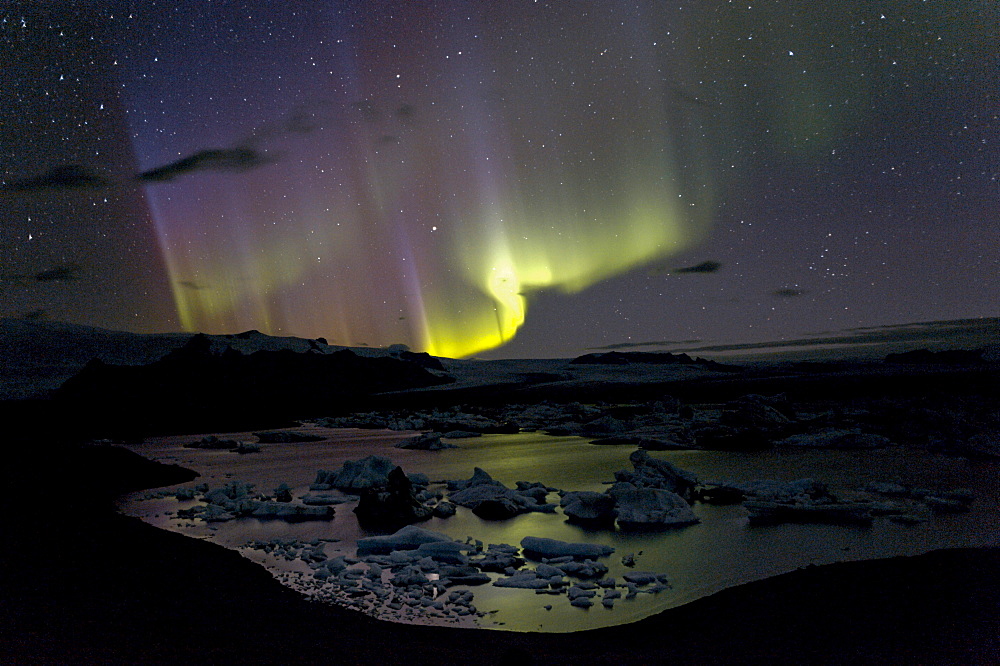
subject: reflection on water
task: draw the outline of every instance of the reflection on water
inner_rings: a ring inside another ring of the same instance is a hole
[[[512,630],[571,631],[632,621],[734,585],[790,571],[807,565],[920,553],[943,547],[988,545],[1000,542],[1000,463],[975,462],[900,448],[871,451],[778,450],[749,453],[698,451],[653,453],[697,474],[701,480],[797,479],[809,476],[824,481],[832,490],[853,489],[875,480],[895,481],[932,488],[972,488],[978,497],[968,514],[936,514],[929,523],[906,527],[879,518],[869,527],[818,525],[747,526],[745,510],[739,506],[694,505],[701,524],[664,533],[640,534],[586,530],[566,523],[561,514],[526,514],[507,521],[483,521],[462,507],[454,518],[428,520],[420,526],[460,539],[470,536],[488,543],[518,544],[525,535],[612,545],[617,553],[604,560],[615,578],[630,570],[621,565],[621,555],[636,553],[637,569],[669,574],[672,590],[617,602],[614,609],[571,607],[564,598],[537,595],[531,591],[481,586],[474,588],[476,607],[494,612],[480,623]],[[565,490],[602,490],[616,470],[629,468],[630,447],[595,446],[578,437],[551,437],[539,434],[493,435],[456,441],[460,448],[431,452],[396,449],[391,445],[413,433],[305,427],[307,431],[325,436],[323,442],[264,444],[260,453],[240,456],[235,453],[182,448],[200,436],[157,438],[131,448],[146,456],[195,469],[212,488],[234,479],[255,483],[257,490],[267,492],[286,482],[297,496],[306,493],[317,469],[337,469],[345,461],[373,454],[386,455],[408,472],[423,472],[433,480],[468,478],[476,465],[512,488],[516,481],[536,481]],[[140,492],[122,501],[122,510],[161,527],[237,548],[252,540],[336,538],[329,551],[353,554],[353,541],[368,534],[358,528],[350,503],[338,506],[332,522],[289,523],[246,519],[211,525],[176,520],[166,513],[195,504],[170,498],[140,501]],[[253,440],[249,433],[224,436]],[[247,555],[260,562],[267,560],[260,553]]]

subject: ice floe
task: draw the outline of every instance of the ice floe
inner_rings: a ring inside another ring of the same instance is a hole
[[[359,460],[349,460],[344,462],[340,470],[334,471],[319,470],[313,483],[309,488],[314,491],[323,491],[333,489],[337,489],[348,492],[352,492],[367,488],[387,485],[389,474],[395,466],[390,459],[383,456],[371,455]]]

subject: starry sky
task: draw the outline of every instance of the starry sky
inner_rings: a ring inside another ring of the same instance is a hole
[[[0,316],[50,319],[142,332],[185,330],[227,334],[250,329],[353,345],[402,345],[444,356],[561,357],[603,348],[651,350],[790,339],[890,324],[1000,316],[1000,10],[993,0],[892,0],[639,1],[484,1],[92,1],[0,3]]]

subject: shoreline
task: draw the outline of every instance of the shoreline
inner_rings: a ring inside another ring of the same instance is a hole
[[[0,483],[8,500],[0,556],[0,663],[263,663],[332,661],[345,664],[369,664],[376,659],[413,664],[442,664],[456,659],[482,664],[642,664],[696,659],[727,663],[1000,663],[1000,548],[940,549],[920,555],[813,566],[733,587],[629,624],[557,635],[386,623],[356,612],[307,600],[237,552],[154,527],[114,512],[113,499],[123,493],[191,481],[191,471],[156,463],[118,447],[80,444],[90,438],[149,436],[168,423],[173,434],[279,427],[294,415],[286,409],[255,411],[236,405],[194,413],[169,408],[150,397],[138,404],[158,418],[151,420],[97,394],[87,401],[55,400],[0,401],[0,412],[9,424],[31,428],[26,434],[8,433]],[[798,398],[848,408],[863,398],[920,400],[946,405],[960,399],[986,409],[996,403],[996,363],[972,367],[823,366],[666,382],[555,381],[548,375],[502,385],[366,395],[337,405],[344,412],[358,406],[407,410],[472,402],[487,407],[518,402],[647,399],[678,392],[686,403],[715,402],[751,392],[785,392]]]
[[[938,550],[923,555],[810,567],[731,588],[630,624],[563,634],[544,634],[402,625],[309,601],[279,583],[267,571],[233,551],[155,528],[112,511],[110,498],[122,488],[182,474],[179,467],[168,471],[97,447],[54,446],[42,451],[36,445],[3,474],[11,497],[25,499],[9,520],[8,542],[0,555],[3,596],[0,605],[0,653],[8,663],[98,662],[193,663],[255,663],[333,659],[340,663],[369,663],[373,658],[398,659],[408,664],[435,663],[454,657],[476,658],[477,663],[656,663],[679,658],[716,659],[746,663],[861,662],[992,663],[1000,654],[1000,548]],[[70,511],[58,501],[76,497]]]
[[[871,525],[787,525],[748,527],[742,506],[718,506],[696,501],[692,508],[701,521],[700,526],[661,532],[652,540],[644,533],[581,529],[559,516],[534,515],[508,522],[483,521],[461,508],[458,516],[415,524],[460,541],[471,536],[485,543],[518,543],[523,536],[541,535],[566,541],[592,541],[616,548],[619,556],[601,560],[610,570],[605,576],[620,581],[630,570],[619,563],[623,554],[639,552],[640,570],[662,572],[669,578],[670,590],[619,601],[587,611],[567,604],[566,589],[542,597],[530,590],[512,590],[490,585],[468,587],[484,628],[515,631],[570,632],[630,622],[740,584],[779,575],[808,565],[915,555],[943,548],[976,548],[998,541],[995,483],[973,480],[996,475],[995,463],[977,473],[964,471],[962,462],[929,455],[920,450],[894,447],[865,453],[793,449],[747,453],[690,451],[653,454],[692,471],[701,479],[799,478],[819,475],[833,490],[860,488],[869,480],[861,469],[895,469],[914,486],[969,487],[977,498],[970,511],[957,516],[929,513],[919,527],[901,526],[882,516]],[[194,482],[215,488],[232,478],[266,489],[288,481],[294,497],[306,492],[315,468],[338,469],[354,448],[391,458],[405,469],[439,479],[467,477],[474,463],[499,475],[495,477],[513,488],[516,479],[534,478],[560,488],[604,489],[561,477],[565,464],[550,465],[550,460],[574,460],[573,470],[597,469],[609,458],[619,461],[606,469],[627,467],[628,447],[593,446],[582,439],[571,444],[539,433],[492,435],[462,441],[459,449],[433,453],[406,453],[383,442],[382,438],[405,438],[405,432],[327,429],[312,425],[302,431],[322,438],[318,443],[271,444],[252,457],[179,447],[182,438],[150,439],[129,449],[162,462],[178,462],[205,475]],[[122,511],[159,527],[210,540],[243,553],[304,594],[357,609],[384,620],[409,616],[409,605],[389,606],[391,600],[407,596],[383,581],[384,594],[360,595],[310,575],[322,558],[314,559],[305,544],[329,540],[323,547],[327,558],[354,557],[355,541],[363,535],[350,509],[358,502],[337,506],[337,519],[284,526],[281,522],[229,521],[211,523],[176,519],[174,511],[196,504],[139,492],[120,505]],[[426,623],[454,626],[457,607],[447,605],[437,613],[427,607]],[[264,545],[277,537],[297,541],[293,553],[266,554]],[[250,433],[219,433],[222,440],[254,439]],[[508,439],[532,440],[533,448],[509,448]],[[291,461],[305,461],[306,472],[292,474]],[[519,466],[495,465],[506,459],[529,461]],[[612,477],[607,472],[590,477],[590,481]],[[248,543],[257,543],[256,550],[247,550]]]

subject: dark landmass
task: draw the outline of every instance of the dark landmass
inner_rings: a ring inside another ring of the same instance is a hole
[[[426,352],[416,352],[404,351],[395,356],[403,361],[407,361],[415,364],[423,368],[433,370],[444,371],[445,369],[439,358],[432,356]]]
[[[188,482],[194,472],[146,460],[124,449],[81,443],[96,437],[141,437],[149,434],[279,429],[299,419],[369,409],[406,410],[460,405],[485,410],[513,403],[602,403],[618,418],[671,395],[677,409],[731,402],[723,411],[733,423],[755,411],[740,408],[741,396],[784,394],[832,413],[863,403],[867,428],[912,445],[931,447],[936,442],[965,441],[984,424],[994,424],[999,390],[995,362],[966,362],[971,357],[917,355],[884,363],[778,364],[725,373],[709,366],[671,381],[569,381],[559,373],[525,374],[520,382],[459,387],[428,371],[432,358],[361,358],[353,354],[276,351],[212,353],[197,335],[186,347],[144,367],[91,363],[49,400],[0,401],[0,419],[25,435],[6,435],[5,465],[0,470],[8,508],[0,551],[0,663],[262,663],[331,661],[338,664],[401,663],[617,664],[690,662],[785,663],[997,663],[1000,659],[1000,549],[954,549],[913,557],[815,567],[741,586],[628,625],[560,635],[453,629],[385,623],[338,607],[310,602],[234,551],[155,528],[114,511],[114,498],[126,491]],[[954,453],[995,455],[993,440]]]
[[[959,365],[979,365],[985,363],[982,350],[955,350],[933,351],[925,349],[920,349],[907,352],[888,354],[885,359],[885,363],[912,364]]]
[[[965,395],[1000,395],[1000,382],[995,363],[968,365],[905,363],[821,363],[815,362],[744,368],[739,372],[706,372],[703,376],[683,377],[666,381],[635,382],[626,379],[595,381],[563,381],[549,374],[525,375],[523,382],[452,388],[445,386],[429,391],[391,392],[370,396],[366,403],[373,409],[416,409],[467,404],[498,405],[547,401],[557,403],[580,402],[588,403],[601,402],[617,404],[655,400],[669,394],[686,403],[720,403],[737,399],[748,394],[773,395],[785,393],[802,402],[845,401],[893,396],[905,398]]]
[[[222,429],[249,415],[259,427],[263,421],[287,421],[306,414],[321,413],[332,405],[344,408],[373,393],[438,385],[452,380],[428,372],[420,363],[388,357],[366,358],[344,349],[330,354],[284,350],[244,354],[229,348],[221,353],[213,353],[209,337],[196,334],[186,345],[147,365],[113,365],[94,359],[55,392],[53,403],[78,414],[78,425],[96,431],[114,427],[116,435],[199,429]]]
[[[319,663],[358,664],[383,663],[578,664],[673,663],[693,660],[746,663],[995,663],[1000,656],[1000,550],[941,550],[923,556],[815,567],[740,586],[629,625],[569,634],[535,634],[409,626],[383,622],[336,607],[310,602],[277,582],[263,568],[222,547],[161,530],[113,512],[114,495],[137,486],[189,481],[191,472],[150,462],[122,449],[54,444],[38,447],[21,440],[20,452],[3,471],[3,486],[18,508],[5,519],[5,544],[0,553],[0,661],[6,663]]]
[[[574,358],[570,363],[580,364],[623,365],[635,363],[662,365],[696,365],[711,370],[726,372],[738,372],[742,370],[739,366],[729,365],[698,357],[693,358],[684,353],[676,354],[661,352],[622,352],[612,351],[604,353],[591,353]]]

